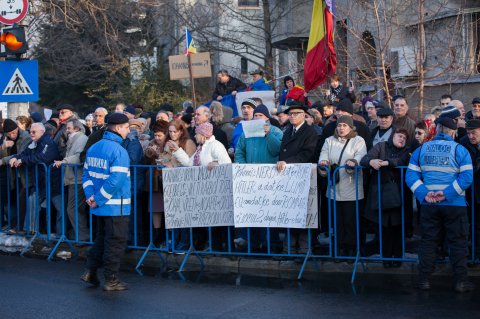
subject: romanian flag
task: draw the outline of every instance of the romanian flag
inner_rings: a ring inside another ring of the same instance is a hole
[[[191,35],[187,28],[185,28],[186,40],[186,48],[184,52],[185,55],[197,53],[195,44]]]
[[[334,0],[314,0],[311,25],[307,51],[304,68],[304,80],[305,90],[308,92],[323,83],[327,81],[328,77],[334,74],[336,69],[336,56],[334,46],[334,38],[333,34],[334,26],[334,18],[333,14],[334,6]]]

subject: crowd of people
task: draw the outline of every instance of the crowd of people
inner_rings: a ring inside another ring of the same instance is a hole
[[[467,112],[461,101],[444,94],[440,99],[441,104],[416,122],[409,114],[409,104],[404,96],[394,96],[392,104],[366,96],[358,102],[353,87],[345,85],[338,76],[333,76],[324,99],[311,103],[303,89],[289,75],[283,79],[284,87],[274,109],[269,109],[260,98],[248,98],[241,102],[239,118],[233,118],[233,109],[221,103],[239,91],[272,89],[265,81],[261,70],[252,71],[253,84],[247,85],[222,70],[210,104],[194,108],[191,102],[183,103],[181,112],[175,114],[173,105],[161,104],[157,113],[144,112],[140,105],[117,104],[110,112],[101,106],[82,120],[75,112],[75,108],[67,103],[59,106],[47,122],[39,113],[1,121],[0,158],[2,187],[10,187],[15,214],[7,214],[7,192],[2,192],[1,223],[3,231],[23,234],[34,229],[26,227],[28,193],[38,192],[41,204],[46,199],[45,172],[39,169],[38,184],[34,184],[33,164],[53,165],[50,177],[51,204],[56,209],[54,233],[82,242],[90,240],[88,210],[112,199],[114,195],[103,188],[101,202],[89,191],[90,177],[101,179],[110,175],[103,171],[92,171],[90,167],[101,167],[101,160],[91,160],[92,148],[100,152],[98,143],[108,135],[119,143],[128,155],[128,165],[153,164],[154,168],[137,167],[130,170],[128,212],[131,206],[128,242],[133,245],[146,245],[151,237],[155,245],[167,245],[164,228],[164,213],[161,167],[207,166],[209,170],[226,163],[275,164],[280,172],[290,163],[316,163],[319,167],[319,225],[312,245],[318,245],[326,238],[333,236],[338,244],[337,256],[352,257],[363,253],[356,248],[364,246],[366,234],[371,231],[382,243],[381,257],[391,259],[384,262],[386,268],[399,267],[405,252],[402,246],[403,238],[413,236],[417,222],[428,230],[424,230],[420,254],[423,288],[429,288],[428,275],[433,272],[432,257],[440,245],[435,243],[446,238],[451,252],[457,278],[457,292],[470,290],[466,275],[466,259],[468,255],[480,256],[480,224],[475,220],[475,230],[471,235],[465,225],[469,223],[465,207],[480,202],[480,183],[472,184],[472,172],[478,172],[480,156],[480,97],[473,98],[471,111]],[[268,248],[266,229],[255,229],[247,236],[247,229],[237,228],[231,239],[236,250],[245,251],[249,237],[253,251],[280,253],[286,249],[279,229],[271,229]],[[195,230],[193,240],[196,250],[211,245],[214,250],[226,250],[229,246],[226,227],[215,227],[210,244],[204,229]],[[243,124],[254,119],[264,121],[264,137],[247,137],[243,130]],[[437,218],[432,207],[457,207],[457,215],[445,226],[443,218],[434,225],[431,220]],[[175,250],[190,249],[190,230],[182,229],[175,232]],[[111,131],[117,114],[123,114],[130,127],[126,134]],[[292,231],[291,249],[298,251],[305,248],[303,231]],[[11,180],[6,182],[7,174],[5,167],[19,168],[20,188],[15,191],[14,174],[10,174]],[[329,203],[336,209],[336,230],[329,215]],[[475,239],[475,251],[467,251],[468,236]],[[406,182],[402,180],[400,166],[407,167]],[[360,213],[361,225],[357,225],[356,210]],[[152,233],[148,232],[152,213]],[[73,164],[84,164],[83,169]]]

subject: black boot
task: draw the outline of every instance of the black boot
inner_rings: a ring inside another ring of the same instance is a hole
[[[127,284],[123,282],[115,275],[110,275],[105,277],[105,284],[103,288],[106,291],[121,291],[128,290],[128,288]]]
[[[96,287],[98,287],[100,284],[96,271],[89,270],[87,269],[82,275],[80,278],[84,282]]]

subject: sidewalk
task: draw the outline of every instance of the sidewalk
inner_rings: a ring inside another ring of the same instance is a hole
[[[273,257],[233,256],[224,256],[206,255],[202,257],[204,265],[204,271],[211,272],[245,274],[253,274],[258,276],[296,279],[303,264],[305,258]],[[164,264],[156,252],[149,252],[144,260],[140,269],[148,272],[164,270],[177,271],[186,256],[182,254],[160,253],[166,264]],[[319,273],[352,273],[355,265],[345,262],[335,262],[331,259],[323,259],[317,258],[315,263],[311,257],[304,270],[304,277],[309,278]],[[416,262],[404,262],[400,268],[384,268],[382,262],[366,262],[357,264],[357,273],[383,273],[417,275]],[[78,255],[70,254],[71,250],[67,243],[62,243],[57,250],[55,260],[68,260],[72,258],[85,260],[89,246],[76,248]],[[42,239],[36,239],[25,255],[46,260],[52,249]],[[125,268],[134,270],[145,250],[131,250],[125,254],[122,263]],[[192,253],[185,264],[184,271],[201,271],[201,266],[199,259]],[[451,275],[450,265],[444,262],[437,265],[437,270],[435,274]],[[480,276],[480,264],[469,269],[469,276]],[[407,258],[416,258],[416,255],[409,254]]]

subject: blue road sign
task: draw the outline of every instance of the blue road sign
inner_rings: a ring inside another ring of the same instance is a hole
[[[38,61],[34,60],[24,60],[22,61],[0,61],[0,102],[30,102],[39,100],[38,77]]]

